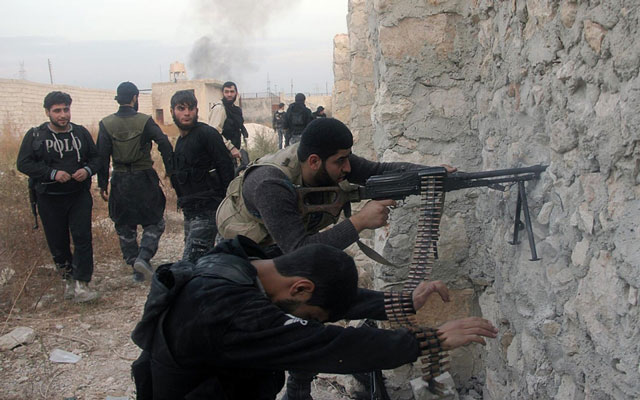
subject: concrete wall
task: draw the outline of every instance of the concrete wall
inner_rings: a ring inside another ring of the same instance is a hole
[[[62,91],[68,93],[72,98],[71,114],[73,122],[84,126],[97,133],[97,127],[100,120],[118,109],[118,103],[114,100],[115,90],[90,89],[63,85],[50,85],[19,80],[0,79],[0,124],[1,132],[22,135],[32,126],[38,125],[47,120],[44,112],[43,103],[44,97],[51,91]],[[139,110],[144,113],[151,114],[151,94],[141,93]]]
[[[368,56],[373,62],[374,93],[363,103],[372,102],[372,143],[380,161],[412,161],[431,165],[447,162],[469,172],[542,163],[550,166],[539,182],[528,184],[529,205],[534,221],[534,234],[542,261],[532,262],[527,244],[507,245],[512,229],[516,196],[514,189],[504,192],[476,189],[447,193],[437,264],[432,277],[443,279],[462,296],[461,308],[494,321],[501,334],[484,349],[466,347],[467,354],[453,356],[469,362],[451,365],[458,389],[465,394],[472,376],[484,383],[483,399],[640,399],[640,314],[638,303],[640,248],[640,146],[640,96],[638,23],[640,12],[635,1],[579,1],[575,0],[479,1],[351,0],[349,28],[351,42],[356,32],[367,31]],[[417,200],[411,199],[393,212],[390,227],[376,231],[375,244],[393,261],[407,264],[415,233]],[[377,267],[375,284],[401,280],[406,272]],[[351,70],[352,89],[367,82],[358,83]],[[356,12],[365,12],[366,18],[356,17]]]

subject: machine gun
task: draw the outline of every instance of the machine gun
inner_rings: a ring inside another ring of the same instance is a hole
[[[538,179],[548,166],[536,165],[536,166],[469,173],[461,172],[449,173],[442,167],[432,167],[408,171],[394,172],[370,177],[363,186],[350,184],[346,187],[306,187],[298,188],[298,205],[303,215],[311,213],[324,212],[337,217],[343,209],[349,210],[348,203],[367,199],[380,200],[386,199],[401,200],[411,195],[420,195],[422,199],[415,246],[413,250],[411,266],[401,292],[391,292],[385,295],[385,308],[392,328],[418,329],[416,317],[412,310],[412,291],[423,281],[429,279],[434,262],[438,258],[437,243],[445,193],[456,190],[477,187],[487,187],[505,192],[506,187],[517,184],[518,194],[512,244],[518,244],[518,231],[526,227],[533,262],[538,259],[533,235],[524,182]],[[428,354],[421,359],[423,379],[427,382],[430,392],[442,394],[443,386],[434,379],[448,369],[447,353],[438,348],[433,354]],[[372,400],[385,400],[389,398],[380,370],[370,373],[370,391]],[[378,254],[358,241],[361,249],[368,256],[379,262],[392,265]],[[313,204],[322,197],[322,204]],[[524,225],[521,219],[521,212],[524,212]],[[431,330],[431,334],[434,339],[435,330]]]
[[[513,234],[513,239],[510,244],[519,244],[518,237],[519,230],[526,228],[533,261],[539,260],[537,255],[524,183],[528,181],[540,179],[540,174],[548,168],[543,164],[527,167],[486,171],[470,173],[463,172],[447,173],[444,167],[431,167],[409,171],[395,172],[369,177],[364,186],[356,185],[350,185],[347,189],[339,186],[325,187],[302,187],[297,189],[299,207],[303,215],[316,212],[325,212],[337,217],[347,202],[357,202],[368,199],[377,200],[389,199],[401,200],[411,195],[425,195],[425,181],[433,180],[433,193],[427,194],[428,200],[439,194],[462,189],[477,187],[488,187],[496,190],[505,191],[508,185],[517,184],[518,194]],[[310,204],[308,195],[319,192],[330,193],[331,202],[320,204]],[[524,213],[524,224],[521,218],[521,213]]]

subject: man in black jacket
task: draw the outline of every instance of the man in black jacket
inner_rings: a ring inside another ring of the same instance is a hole
[[[97,145],[103,167],[98,172],[98,181],[101,196],[104,201],[109,201],[109,215],[114,222],[124,260],[134,269],[134,281],[149,280],[153,273],[150,261],[157,251],[160,238],[165,228],[164,213],[166,200],[159,183],[159,178],[152,166],[153,162],[151,156],[152,140],[156,143],[163,159],[166,174],[171,175],[172,146],[167,137],[149,115],[137,113],[139,91],[132,82],[123,82],[118,86],[116,99],[120,106],[117,112],[104,118],[99,125],[99,133]],[[108,185],[110,157],[113,162],[113,173],[111,179],[111,193],[109,197]],[[137,224],[143,227],[143,233],[139,246],[137,240]]]
[[[170,179],[178,197],[178,206],[182,209],[184,216],[184,238],[185,242],[183,259],[195,262],[202,255],[213,248],[217,230],[215,216],[218,205],[224,196],[228,185],[235,174],[230,154],[224,144],[220,134],[213,128],[206,124],[198,121],[197,99],[192,91],[184,90],[175,93],[171,99],[171,113],[174,121],[180,132],[180,136],[176,142],[174,154],[174,173]]]
[[[61,271],[65,284],[64,298],[80,302],[92,301],[99,297],[98,293],[89,289],[87,285],[91,279],[93,271],[93,257],[91,227],[92,199],[90,192],[91,176],[98,171],[100,165],[95,144],[90,134],[84,127],[70,122],[71,115],[70,110],[72,99],[67,93],[55,91],[48,94],[44,100],[44,108],[49,121],[31,129],[26,133],[20,148],[17,161],[18,170],[29,176],[30,186],[37,192],[37,204],[48,244],[57,268]],[[72,238],[74,247],[73,255],[70,249],[69,234]]]
[[[446,323],[436,330],[385,330],[367,327],[348,328],[320,323],[345,318],[359,318],[362,314],[373,315],[386,320],[384,305],[385,294],[357,288],[357,273],[354,261],[342,251],[326,245],[309,245],[275,259],[267,259],[256,244],[243,236],[221,243],[195,265],[185,262],[159,268],[153,281],[142,318],[132,335],[133,341],[144,350],[133,369],[139,399],[274,399],[284,383],[284,370],[317,371],[332,373],[351,373],[393,368],[415,361],[419,356],[451,349],[474,342],[485,344],[483,337],[495,337],[497,330],[486,320],[474,317]],[[427,285],[428,289],[413,295],[413,308],[420,309],[434,291],[446,298],[446,287]]]
[[[289,105],[286,114],[286,121],[288,129],[289,129],[287,135],[288,140],[286,140],[285,147],[300,141],[301,135],[305,128],[314,118],[310,109],[305,106],[306,96],[302,93],[297,93],[295,96],[295,102]]]

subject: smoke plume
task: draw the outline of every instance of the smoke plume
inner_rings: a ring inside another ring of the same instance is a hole
[[[244,71],[255,70],[256,66],[248,46],[264,32],[265,28],[272,18],[283,11],[287,7],[295,7],[295,2],[280,0],[265,1],[261,0],[192,0],[195,8],[197,26],[202,30],[203,36],[195,42],[189,56],[189,67],[195,79],[208,78],[223,80],[240,80]]]

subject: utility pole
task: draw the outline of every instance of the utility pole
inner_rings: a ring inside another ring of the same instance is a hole
[[[269,73],[267,73],[267,92],[270,98],[271,94],[270,81],[269,77]]]
[[[50,82],[53,86],[52,68],[52,65],[50,59],[46,60],[48,61],[48,66],[50,78]]]
[[[26,79],[26,71],[24,67],[24,61],[20,61],[19,78],[19,79],[24,80]]]
[[[294,95],[293,90],[293,79],[291,79],[291,96],[292,96]]]

